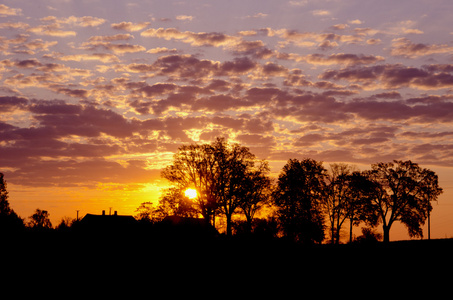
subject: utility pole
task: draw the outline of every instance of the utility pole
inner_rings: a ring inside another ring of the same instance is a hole
[[[77,214],[77,216],[76,220],[79,221],[79,211],[81,210],[76,210]]]

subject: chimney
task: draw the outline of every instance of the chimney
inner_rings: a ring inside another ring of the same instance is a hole
[[[102,216],[105,216],[105,210],[102,210]]]
[[[117,216],[117,211],[114,211],[114,216]]]

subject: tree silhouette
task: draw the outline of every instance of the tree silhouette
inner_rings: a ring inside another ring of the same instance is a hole
[[[218,191],[218,204],[226,218],[226,232],[228,236],[232,236],[232,216],[241,205],[247,201],[248,194],[252,186],[248,184],[253,179],[248,177],[253,175],[252,169],[255,167],[255,156],[250,152],[248,148],[240,146],[239,144],[228,145],[224,139],[217,139],[215,143],[212,145],[216,160],[216,169],[217,171],[215,175],[216,187]]]
[[[185,196],[184,191],[177,187],[171,187],[164,190],[163,194],[159,200],[159,204],[154,211],[155,219],[161,220],[167,216],[173,215],[180,217],[198,217],[198,211],[193,202]]]
[[[250,233],[252,229],[252,222],[255,215],[264,205],[268,205],[271,196],[272,190],[272,183],[268,175],[269,171],[270,171],[268,163],[265,161],[261,161],[259,165],[254,169],[249,172],[245,178],[243,184],[243,196],[240,206],[244,215],[246,218],[247,231]]]
[[[29,227],[36,230],[41,230],[50,229],[53,227],[49,218],[50,214],[45,210],[36,209],[35,213],[29,217],[30,220],[28,224]]]
[[[55,227],[56,230],[61,231],[68,231],[73,225],[73,224],[77,222],[77,220],[69,217],[62,217],[59,224]]]
[[[8,193],[6,188],[7,186],[6,182],[4,179],[4,174],[0,172],[0,232],[15,231],[23,229],[24,227],[23,219],[20,218],[10,206],[8,199]]]
[[[149,223],[153,222],[154,215],[155,209],[152,202],[144,202],[139,205],[135,211],[137,213],[135,217],[138,221],[143,222]]]
[[[189,145],[184,145],[179,148],[177,153],[173,156],[173,163],[165,168],[161,173],[162,177],[168,180],[179,190],[183,190],[191,186],[197,190],[197,196],[194,200],[201,214],[207,223],[214,223],[218,199],[215,178],[216,166],[215,157],[211,146],[206,144],[202,145],[193,144]]]
[[[331,240],[331,244],[338,244],[340,240],[340,231],[342,226],[345,221],[351,214],[350,210],[353,206],[349,202],[355,201],[355,197],[352,197],[351,188],[349,184],[351,172],[355,169],[353,166],[346,164],[330,164],[330,171],[327,176],[328,182],[323,203],[327,214],[330,228]]]
[[[283,168],[279,176],[276,190],[274,193],[274,202],[277,207],[277,213],[285,235],[292,240],[305,243],[320,242],[324,239],[324,217],[321,204],[325,191],[325,185],[326,171],[320,162],[311,159],[307,159],[300,161],[296,159],[290,159]]]
[[[348,175],[346,180],[348,185],[348,188],[346,192],[347,201],[345,203],[346,217],[349,221],[349,243],[353,241],[352,231],[354,226],[358,226],[362,222],[373,228],[377,225],[378,219],[377,215],[373,212],[373,208],[369,204],[373,196],[372,192],[374,184],[361,172],[355,170],[352,174]]]
[[[369,179],[373,184],[372,195],[367,211],[371,214],[375,214],[379,221],[382,223],[384,242],[388,242],[390,230],[392,225],[395,221],[399,221],[405,225],[408,230],[408,234],[412,237],[422,237],[423,233],[421,228],[432,208],[430,201],[436,200],[443,190],[438,186],[438,177],[433,171],[421,168],[415,163],[409,161],[395,161],[392,163],[380,163],[372,165],[372,170],[365,172]]]
[[[214,143],[199,145],[194,144],[180,147],[174,158],[173,164],[165,168],[162,172],[162,177],[167,179],[175,185],[175,191],[181,191],[193,186],[197,191],[197,196],[194,200],[202,216],[215,226],[215,213],[223,213],[226,219],[226,232],[229,237],[232,233],[232,217],[250,196],[258,191],[258,187],[253,187],[250,183],[252,176],[256,177],[267,169],[261,164],[256,166],[256,158],[248,149],[237,144],[230,145],[222,138],[217,138]],[[254,197],[255,205],[243,206],[251,217],[258,204],[258,196]]]

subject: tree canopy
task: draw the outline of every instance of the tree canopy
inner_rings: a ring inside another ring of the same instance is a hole
[[[277,207],[277,212],[286,236],[293,240],[304,242],[321,242],[324,238],[324,214],[322,210],[322,201],[325,195],[326,179],[326,171],[322,164],[312,159],[307,159],[300,161],[296,159],[290,159],[283,168],[279,176],[277,186],[274,195],[274,202]]]
[[[391,226],[395,221],[399,221],[405,225],[408,230],[408,234],[412,237],[423,237],[422,226],[424,224],[428,214],[432,209],[431,201],[435,201],[442,191],[438,184],[438,176],[432,171],[428,169],[423,169],[417,164],[410,161],[394,161],[394,162],[373,164],[371,170],[365,172],[368,179],[372,184],[371,196],[367,211],[370,214],[376,214],[377,219],[382,225],[384,241],[389,241],[389,234]]]
[[[196,144],[182,146],[174,156],[173,163],[162,171],[162,176],[168,180],[174,185],[173,190],[182,191],[190,187],[196,189],[197,195],[194,200],[199,212],[207,222],[215,224],[215,216],[217,212],[224,215],[226,219],[226,227],[227,235],[232,235],[232,216],[241,207],[249,217],[254,213],[259,203],[265,200],[261,195],[263,190],[268,187],[264,176],[268,171],[267,163],[258,161],[248,148],[235,144],[230,145],[222,138],[218,138],[211,144],[196,145]],[[257,184],[260,179],[262,184]]]

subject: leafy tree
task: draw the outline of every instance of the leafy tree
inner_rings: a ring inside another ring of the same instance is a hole
[[[362,172],[354,171],[353,173],[347,176],[347,185],[348,183],[347,196],[348,200],[345,203],[345,209],[347,213],[346,217],[349,221],[350,224],[349,239],[350,244],[353,240],[352,232],[353,226],[358,226],[362,221],[369,226],[373,227],[377,225],[378,219],[377,215],[372,212],[372,208],[369,204],[372,196],[373,187],[373,183],[367,179],[367,178]]]
[[[23,229],[24,227],[23,219],[20,218],[10,206],[8,199],[8,192],[6,188],[7,186],[6,182],[4,179],[4,174],[0,172],[0,231],[14,231]]]
[[[71,228],[73,224],[77,222],[77,220],[69,217],[63,217],[60,221],[60,222],[55,228],[56,230],[61,231],[67,231]]]
[[[226,232],[228,236],[232,236],[232,217],[238,208],[248,200],[249,192],[254,192],[247,188],[252,188],[250,183],[253,178],[251,178],[254,171],[256,157],[250,152],[248,148],[240,146],[239,144],[228,145],[224,139],[218,139],[212,144],[216,160],[216,172],[215,176],[216,182],[216,187],[218,194],[218,203],[219,207],[226,218]],[[248,212],[251,213],[250,209]]]
[[[171,182],[177,190],[184,190],[190,186],[194,187],[197,191],[197,196],[194,200],[200,213],[208,223],[214,223],[218,197],[216,187],[216,180],[215,176],[216,170],[216,165],[214,153],[211,145],[203,144],[205,145],[190,144],[192,145],[184,145],[179,148],[178,152],[174,155],[172,164],[168,166],[162,171],[161,176]]]
[[[422,169],[415,163],[409,161],[396,161],[388,163],[380,163],[372,165],[372,170],[365,172],[369,180],[373,183],[372,194],[367,210],[369,214],[375,214],[378,219],[382,224],[384,242],[388,242],[390,230],[392,225],[395,221],[399,221],[405,225],[411,237],[423,237],[422,227],[427,217],[428,212],[432,210],[431,201],[436,200],[442,191],[438,184],[438,176],[432,171],[428,169]]]
[[[357,237],[356,242],[361,243],[367,243],[365,244],[375,243],[381,240],[382,240],[382,234],[379,233],[373,230],[373,228],[365,227],[364,226],[361,230],[362,234],[361,236]]]
[[[257,190],[251,191],[247,189],[251,187],[249,176],[257,176],[256,172],[265,168],[261,167],[255,167],[256,158],[247,148],[236,144],[230,145],[222,138],[218,138],[211,144],[181,146],[174,156],[173,164],[165,168],[162,172],[162,176],[174,184],[175,191],[182,191],[189,187],[194,187],[197,191],[197,196],[194,201],[201,215],[215,226],[215,213],[222,213],[226,216],[227,235],[232,235],[232,217],[246,200],[248,195]],[[252,213],[253,207],[249,207],[249,217]]]
[[[45,210],[41,210],[38,208],[33,215],[29,217],[30,221],[29,220],[28,226],[33,229],[39,230],[50,229],[53,227],[49,218],[50,214]]]
[[[176,187],[171,187],[166,189],[159,200],[159,204],[153,213],[156,215],[155,218],[162,219],[167,216],[172,215],[182,217],[198,217],[198,212],[193,202],[184,195],[184,191]]]
[[[326,182],[326,171],[321,162],[310,159],[300,161],[296,159],[290,159],[283,168],[279,176],[276,190],[274,193],[274,202],[277,208],[277,214],[285,235],[292,240],[303,242],[303,243],[320,242],[324,239],[324,217],[322,209],[322,199],[324,195]]]
[[[256,213],[265,205],[269,203],[272,191],[272,184],[271,180],[268,176],[269,171],[270,171],[268,163],[262,160],[258,166],[248,172],[244,179],[243,186],[243,190],[244,192],[240,207],[246,219],[246,227],[248,232],[251,232],[253,219]]]
[[[137,213],[135,216],[136,219],[141,222],[147,222],[151,223],[153,221],[153,217],[155,209],[154,210],[153,203],[151,202],[144,202],[140,204],[135,211]]]

